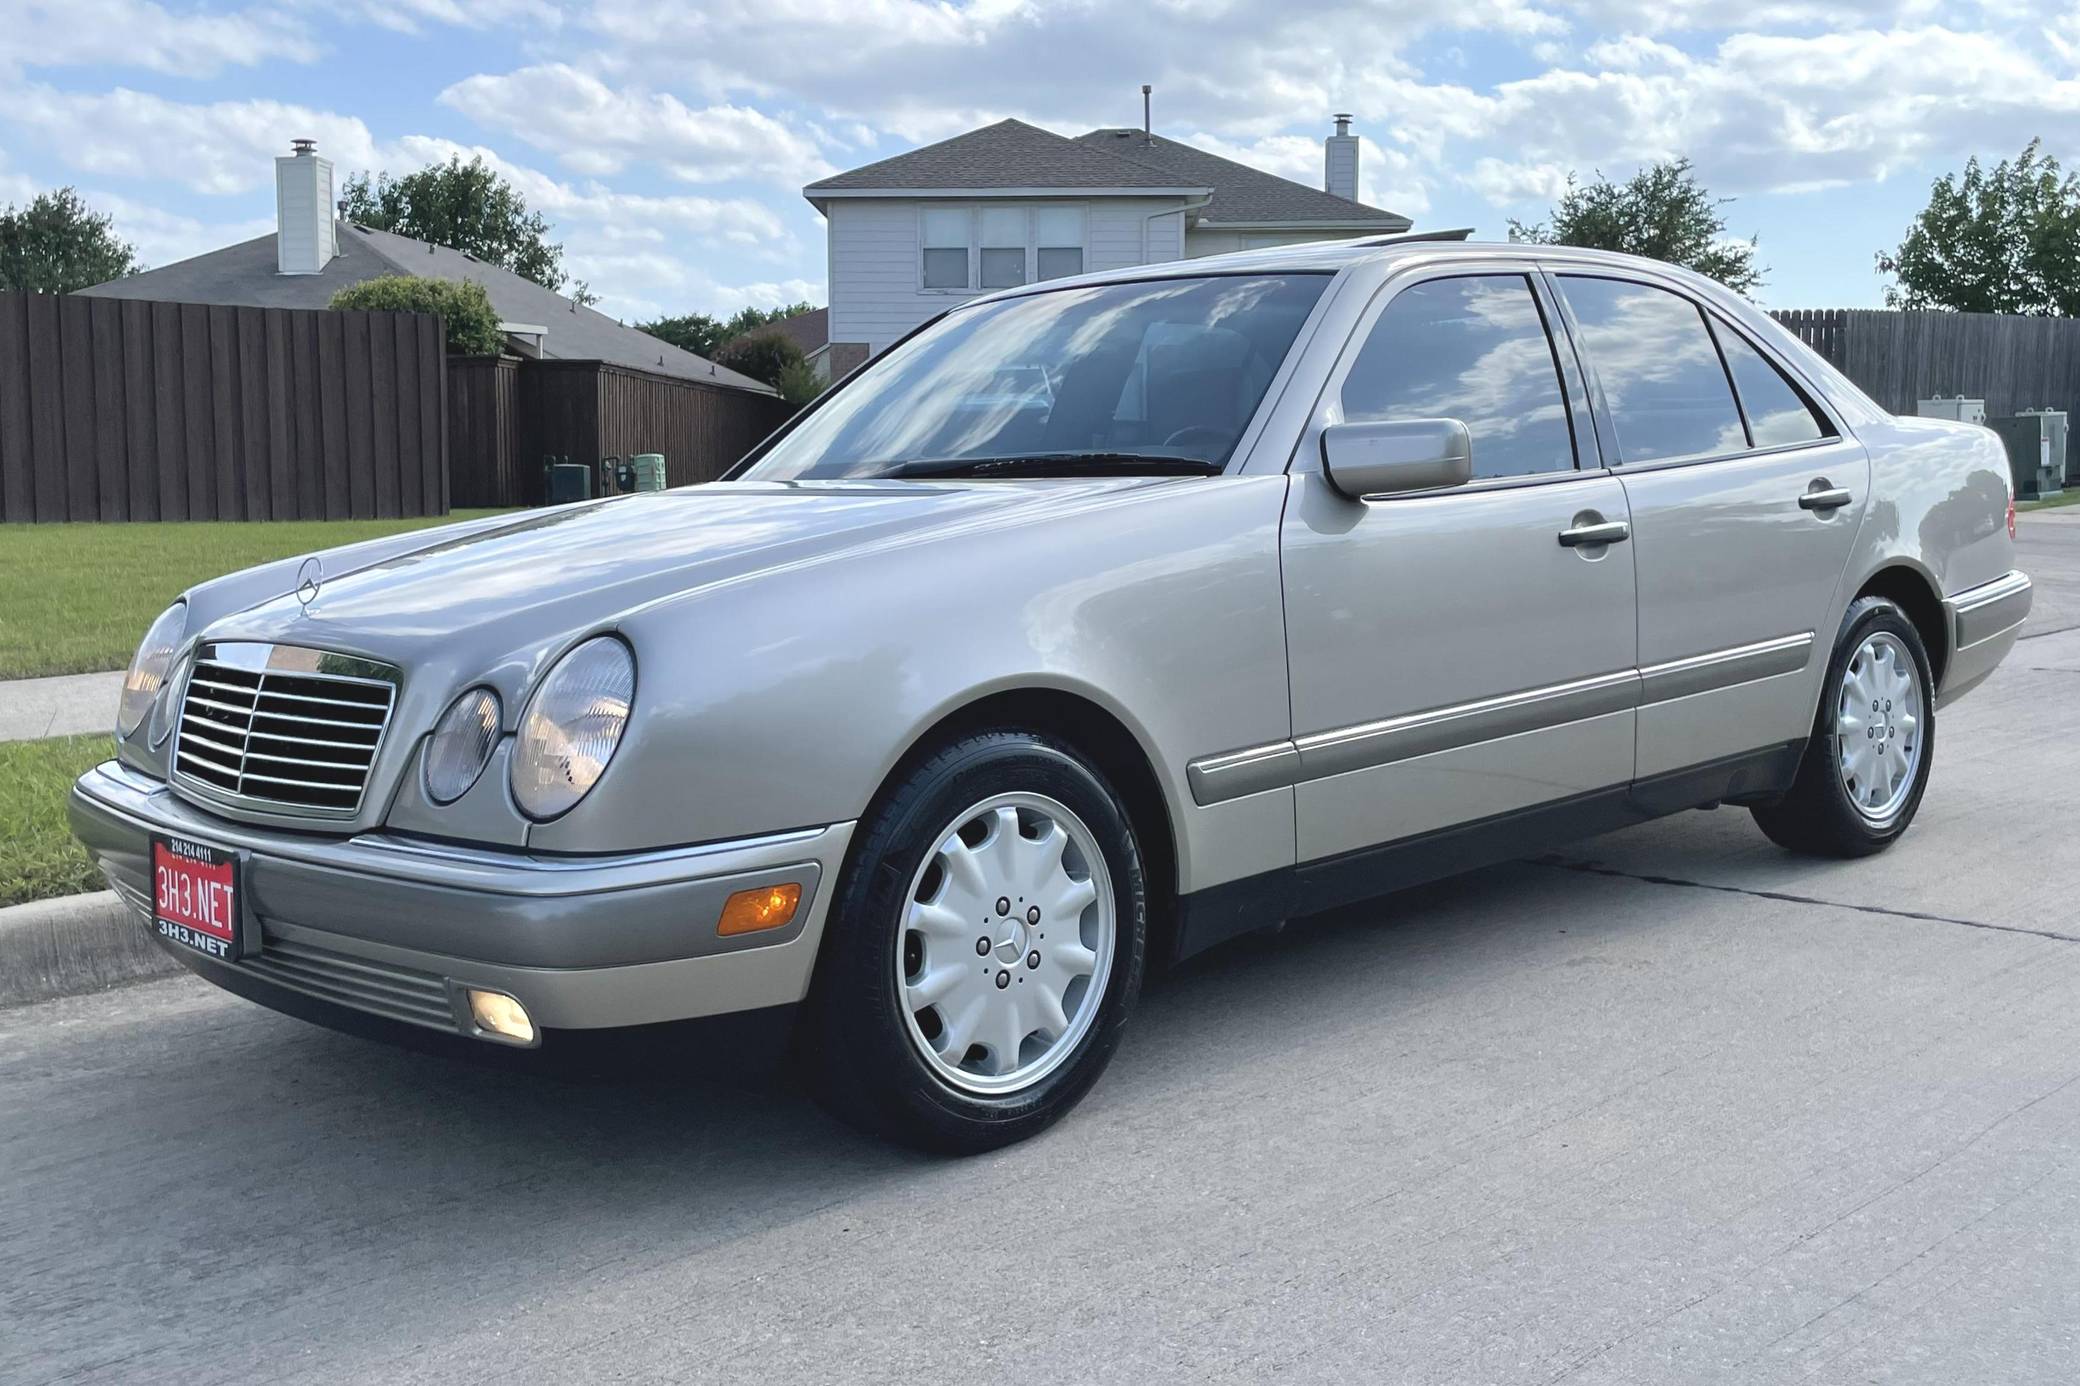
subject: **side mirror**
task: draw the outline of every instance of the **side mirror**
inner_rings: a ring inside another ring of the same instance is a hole
[[[1336,424],[1325,428],[1320,436],[1324,476],[1337,491],[1354,500],[1377,495],[1453,487],[1467,483],[1472,477],[1471,439],[1465,424],[1452,418]]]

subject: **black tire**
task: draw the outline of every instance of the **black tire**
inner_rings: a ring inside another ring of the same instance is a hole
[[[1863,857],[1883,850],[1905,832],[1917,812],[1932,768],[1935,746],[1934,684],[1931,665],[1920,633],[1901,608],[1883,597],[1863,597],[1852,604],[1845,616],[1829,662],[1812,731],[1791,789],[1779,800],[1750,810],[1764,833],[1778,845],[1801,854],[1839,858]],[[1911,786],[1899,807],[1882,821],[1866,816],[1852,801],[1839,770],[1835,731],[1838,693],[1848,665],[1863,642],[1879,630],[1893,634],[1912,656],[1921,700],[1920,748]]]
[[[929,1151],[972,1154],[1023,1140],[1046,1128],[1077,1103],[1098,1079],[1115,1050],[1139,990],[1144,964],[1147,907],[1142,858],[1127,814],[1105,777],[1072,750],[1039,734],[1008,728],[965,735],[901,771],[862,820],[832,903],[802,1030],[804,1075],[828,1109],[862,1130]],[[1071,810],[1095,838],[1110,877],[1115,910],[1114,952],[1098,1009],[1082,1038],[1054,1070],[1014,1093],[984,1096],[958,1089],[935,1072],[919,1052],[898,993],[894,964],[911,882],[958,814],[992,796],[1011,792],[1045,795]]]

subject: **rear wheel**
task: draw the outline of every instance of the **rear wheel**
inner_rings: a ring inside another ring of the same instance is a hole
[[[1781,801],[1753,809],[1757,822],[1772,840],[1791,850],[1814,855],[1854,857],[1882,850],[1903,833],[1917,811],[1932,765],[1934,732],[1932,671],[1918,630],[1899,607],[1885,598],[1871,597],[1854,602],[1846,615],[1831,660],[1814,728],[1793,786]]]
[[[1028,732],[995,731],[962,738],[918,764],[869,812],[835,899],[807,1022],[809,1071],[828,1106],[865,1129],[926,1148],[969,1153],[1023,1139],[1053,1122],[1088,1091],[1111,1056],[1140,983],[1145,929],[1145,889],[1138,846],[1118,798],[1096,770],[1066,748]]]

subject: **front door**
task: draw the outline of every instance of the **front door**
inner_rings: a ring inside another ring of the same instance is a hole
[[[1411,282],[1391,283],[1339,364],[1294,470],[1282,534],[1293,724],[1299,757],[1295,804],[1299,858],[1314,860],[1624,784],[1632,776],[1636,679],[1634,580],[1623,485],[1600,466],[1571,360],[1553,349],[1554,304],[1532,265],[1498,267],[1471,274],[1439,269]],[[1331,489],[1319,468],[1318,429],[1338,421],[1457,418],[1470,430],[1475,480],[1457,489],[1353,501]]]
[[[1636,774],[1644,779],[1803,740],[1811,730],[1820,680],[1831,650],[1838,589],[1868,496],[1868,458],[1760,347],[1721,315],[1670,286],[1629,278],[1562,272],[1556,278],[1582,358],[1603,402],[1607,457],[1613,454],[1630,506],[1639,594],[1639,658],[1642,669]]]

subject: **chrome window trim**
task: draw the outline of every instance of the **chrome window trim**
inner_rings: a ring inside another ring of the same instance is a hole
[[[1813,632],[1802,632],[1668,661],[1413,713],[1308,733],[1297,737],[1201,757],[1187,765],[1187,778],[1195,802],[1201,806],[1533,731],[1546,730],[1610,713],[1635,709],[1796,672],[1808,667],[1815,644]]]
[[[1606,449],[1606,466],[1616,473],[1639,473],[1673,467],[1702,465],[1741,458],[1762,457],[1853,442],[1855,437],[1832,404],[1797,365],[1741,327],[1732,315],[1682,282],[1650,272],[1560,261],[1542,261],[1539,270],[1549,284],[1571,343],[1587,379],[1596,436]],[[1795,384],[1805,401],[1833,430],[1832,436],[1795,443],[1626,463],[1622,454],[1591,353],[1581,344],[1579,327],[1560,281],[1564,278],[1599,278],[1657,288],[1682,298],[1700,313],[1724,374],[1745,434],[1753,437],[1745,406],[1717,335],[1721,330],[1732,331]]]
[[[1587,392],[1591,382],[1585,374],[1578,380],[1561,351],[1564,343],[1578,370],[1581,360],[1554,315],[1562,307],[1544,292],[1541,267],[1533,256],[1466,256],[1427,258],[1409,265],[1394,265],[1384,281],[1367,289],[1353,323],[1337,346],[1308,411],[1307,421],[1286,468],[1294,474],[1320,471],[1320,435],[1326,427],[1342,421],[1341,390],[1379,319],[1400,295],[1423,284],[1458,278],[1522,278],[1538,309],[1568,420],[1574,466],[1550,471],[1474,478],[1464,485],[1440,490],[1364,499],[1364,503],[1425,495],[1452,495],[1509,485],[1539,484],[1605,474],[1599,438],[1593,459],[1583,447],[1584,430],[1576,412],[1587,402],[1576,394],[1577,383]]]

